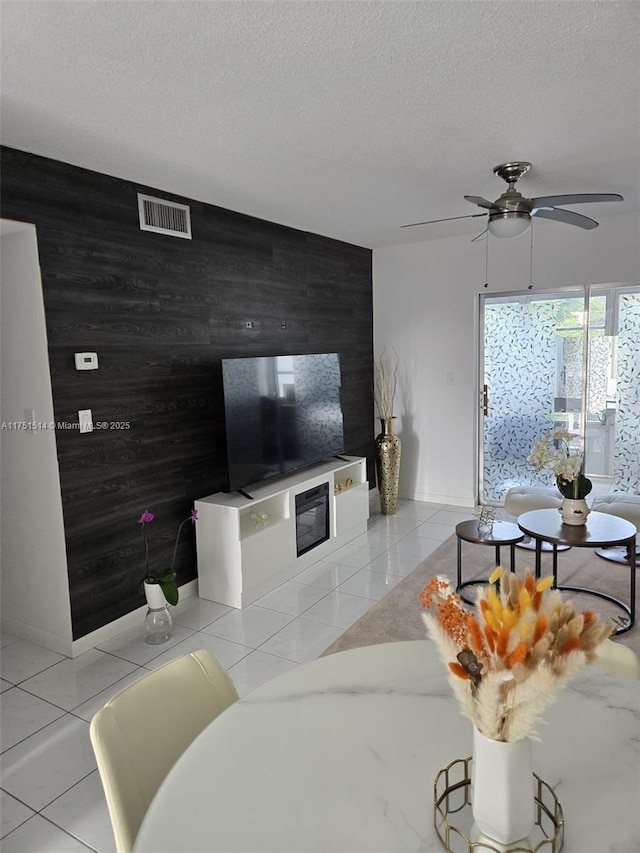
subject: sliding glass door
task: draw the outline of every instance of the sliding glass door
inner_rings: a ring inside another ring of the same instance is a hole
[[[640,494],[640,287],[613,290],[615,297],[612,303],[610,320],[611,324],[610,334],[614,339],[612,347],[612,399],[606,403],[613,406],[613,416],[612,491]],[[587,445],[587,462],[589,462],[589,445]]]
[[[586,474],[594,480],[594,491],[622,491],[640,493],[640,343],[640,287],[608,287],[596,286],[539,294],[526,293],[503,296],[481,296],[480,411],[479,495],[481,503],[501,504],[508,489],[515,485],[553,485],[549,472],[535,473],[526,460],[532,445],[548,429],[562,425],[578,436],[585,450]]]

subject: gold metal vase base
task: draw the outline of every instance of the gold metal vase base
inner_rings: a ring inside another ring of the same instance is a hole
[[[560,853],[564,843],[564,817],[562,807],[552,787],[533,772],[532,778],[535,824],[528,838],[511,845],[503,845],[478,833],[472,813],[472,757],[457,759],[438,772],[434,782],[434,828],[447,853]]]
[[[395,514],[397,510],[401,449],[401,440],[393,431],[392,418],[380,418],[382,432],[375,438],[375,453],[376,473],[382,514],[389,515]]]

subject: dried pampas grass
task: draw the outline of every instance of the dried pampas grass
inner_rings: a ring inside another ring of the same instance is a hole
[[[449,672],[449,679],[463,714],[487,737],[501,741],[516,741],[533,734],[537,723],[548,706],[555,701],[559,689],[578,671],[594,659],[597,646],[613,632],[614,623],[603,623],[593,611],[575,612],[571,601],[563,601],[558,590],[550,589],[552,577],[537,580],[528,572],[522,581],[514,573],[504,573],[500,567],[493,574],[487,587],[479,590],[473,614],[467,611],[444,577],[432,578],[418,596],[428,611],[423,616],[427,630]],[[492,586],[499,581],[500,589]]]

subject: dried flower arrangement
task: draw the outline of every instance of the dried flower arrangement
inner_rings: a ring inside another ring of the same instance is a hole
[[[375,383],[374,396],[379,417],[386,420],[394,417],[393,413],[395,397],[397,385],[397,376],[399,364],[399,359],[394,349],[394,360],[390,366],[385,358],[386,351],[384,348],[375,364]]]
[[[593,611],[575,612],[571,601],[562,601],[559,591],[550,587],[554,579],[550,576],[537,580],[528,572],[522,581],[514,573],[504,573],[499,566],[491,576],[487,588],[479,588],[474,612],[467,611],[445,577],[435,577],[430,580],[418,596],[424,607],[434,612],[422,614],[427,630],[450,674],[449,679],[462,712],[486,737],[500,741],[516,741],[533,734],[534,728],[547,706],[555,700],[558,689],[574,674],[594,659],[596,647],[614,630],[614,623],[604,624]],[[492,585],[500,580],[499,591]]]

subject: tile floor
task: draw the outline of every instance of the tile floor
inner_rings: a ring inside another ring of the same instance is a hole
[[[410,501],[401,501],[396,516],[381,516],[376,493],[372,492],[368,531],[241,611],[193,597],[184,600],[173,610],[174,630],[170,643],[152,647],[143,642],[141,628],[129,631],[72,660],[14,636],[2,635],[0,762],[1,786],[1,848],[6,853],[85,853],[89,850],[112,853],[115,847],[103,793],[88,735],[90,718],[115,692],[177,654],[208,647],[228,670],[241,696],[277,675],[315,658],[453,532],[457,522],[474,517],[471,510]]]

